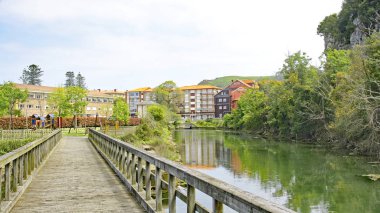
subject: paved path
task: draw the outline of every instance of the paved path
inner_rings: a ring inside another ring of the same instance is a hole
[[[143,210],[122,184],[114,173],[96,151],[88,140],[83,137],[64,137],[39,173],[17,203],[12,212],[132,212],[143,212]]]

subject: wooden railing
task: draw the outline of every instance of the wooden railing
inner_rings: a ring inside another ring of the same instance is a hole
[[[0,212],[6,212],[10,211],[21,195],[25,190],[32,180],[33,177],[44,162],[44,161],[62,137],[61,130],[56,130],[49,134],[13,151],[1,156],[0,161]]]
[[[31,138],[38,138],[44,136],[44,135],[52,133],[53,130],[51,129],[39,129],[35,130],[31,129],[10,130],[1,130],[0,128],[0,139],[3,140],[17,140]]]
[[[97,131],[90,129],[89,134],[89,139],[98,151],[123,182],[138,201],[148,212],[158,212],[163,211],[162,199],[162,189],[168,189],[168,211],[171,213],[176,212],[176,198],[178,198],[187,204],[187,212],[223,212],[223,204],[239,212],[294,212],[291,210],[243,191],[231,185],[166,159],[141,150],[119,140],[110,137]],[[210,211],[197,202],[195,198],[195,188],[213,198],[213,210]],[[177,185],[178,179],[186,183],[186,193],[182,192]],[[154,200],[152,194],[152,186],[155,190],[154,195]],[[162,177],[164,172],[167,178]]]

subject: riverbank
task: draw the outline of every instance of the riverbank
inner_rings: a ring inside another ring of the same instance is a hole
[[[362,175],[380,173],[380,165],[368,164],[375,159],[368,157],[338,154],[320,145],[287,141],[280,141],[255,137],[250,134],[243,134],[232,131],[194,129],[192,130],[177,130],[173,132],[173,137],[181,157],[182,164],[227,182],[261,197],[278,203],[299,212],[377,212],[377,193],[380,189],[380,182],[372,181]],[[207,198],[199,197],[205,206],[213,204],[207,202]]]

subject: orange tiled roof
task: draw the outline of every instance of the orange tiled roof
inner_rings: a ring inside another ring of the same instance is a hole
[[[58,87],[43,86],[35,85],[21,84],[15,83],[15,86],[20,89],[26,89],[30,92],[50,92],[48,93],[52,92],[58,88]]]
[[[116,90],[102,90],[101,92],[105,93],[106,94],[124,94],[125,92],[126,91],[118,90],[114,91]]]
[[[255,82],[252,80],[248,80],[246,79],[241,81],[245,82],[243,83],[250,84]]]
[[[111,98],[112,96],[105,93],[103,92],[105,91],[93,90],[88,90],[87,92],[87,96],[98,97],[109,97]]]
[[[36,85],[20,84],[15,83],[16,87],[22,89],[27,89],[29,93],[30,92],[42,92],[51,93],[60,87],[41,86]],[[93,90],[88,90],[87,93],[88,96],[101,97],[112,97],[104,92],[106,91]]]
[[[143,88],[132,89],[134,90],[130,90],[127,92],[149,92],[153,91],[152,88],[148,87],[141,87]]]
[[[222,89],[220,88],[215,86],[207,85],[194,85],[192,86],[184,86],[179,88],[179,89],[184,90],[192,90],[207,89]]]

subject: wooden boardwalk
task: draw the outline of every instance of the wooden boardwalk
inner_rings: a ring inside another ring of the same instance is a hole
[[[86,137],[64,137],[60,143],[34,179],[31,184],[13,208],[12,212],[132,212],[144,212],[143,208],[138,205],[135,199],[127,190],[115,174],[96,151]]]

